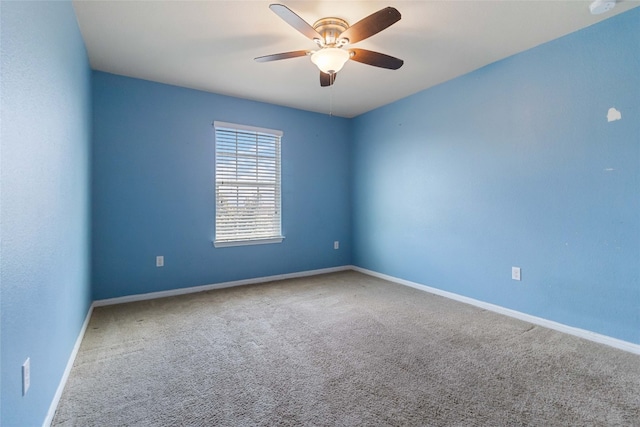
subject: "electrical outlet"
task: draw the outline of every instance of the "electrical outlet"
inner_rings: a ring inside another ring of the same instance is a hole
[[[23,363],[22,368],[22,385],[23,393],[22,391],[23,396],[27,394],[27,392],[30,386],[30,358],[27,358],[25,362]]]
[[[164,256],[156,256],[156,267],[163,267],[164,265]]]
[[[515,280],[520,281],[521,279],[521,271],[520,267],[512,267],[512,279]]]
[[[339,241],[334,241],[334,250],[340,249],[339,248]]]

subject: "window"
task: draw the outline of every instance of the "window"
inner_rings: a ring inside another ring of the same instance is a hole
[[[283,133],[278,131],[215,121],[214,125],[215,131],[215,175],[216,207],[215,240],[213,244],[217,247],[281,242],[283,238],[281,232],[280,148]]]

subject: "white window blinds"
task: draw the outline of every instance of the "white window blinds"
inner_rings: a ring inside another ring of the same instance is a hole
[[[274,243],[282,241],[281,228],[280,151],[282,131],[266,129],[215,121],[214,125],[215,131],[215,169],[216,203],[215,246],[227,246],[247,244]]]

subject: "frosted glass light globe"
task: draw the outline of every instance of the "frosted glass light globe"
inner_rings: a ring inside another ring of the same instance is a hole
[[[348,51],[338,48],[325,48],[314,52],[311,56],[311,61],[323,72],[329,74],[336,73],[342,69],[347,60],[351,57]]]

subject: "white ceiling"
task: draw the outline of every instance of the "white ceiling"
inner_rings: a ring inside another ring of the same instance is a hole
[[[288,51],[314,49],[315,45],[272,12],[268,6],[275,1],[101,1],[77,0],[73,2],[92,68],[96,70],[243,98],[345,117],[353,117],[494,62],[590,25],[640,5],[640,0],[620,1],[611,13],[594,16],[589,11],[590,1],[565,0],[460,1],[456,0],[370,1],[287,1],[283,3],[312,25],[319,18],[333,16],[344,19],[351,24],[386,6],[394,6],[402,15],[402,19],[391,27],[353,46],[381,52],[403,59],[405,65],[396,72],[349,61],[338,75],[334,87],[320,88],[319,73],[307,56],[267,63],[255,63],[254,57]]]

